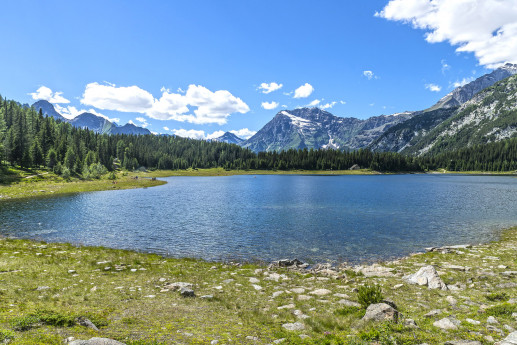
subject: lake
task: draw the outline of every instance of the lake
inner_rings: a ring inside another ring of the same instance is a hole
[[[517,224],[517,178],[502,176],[420,175],[328,176],[293,175],[250,175],[215,177],[165,177],[168,184],[152,188],[84,193],[80,194],[4,202],[0,203],[0,234],[7,236],[129,249],[156,253],[174,257],[192,257],[212,260],[269,261],[284,258],[296,258],[310,262],[336,261],[361,262],[399,257],[432,246],[486,242],[497,238],[500,230]]]

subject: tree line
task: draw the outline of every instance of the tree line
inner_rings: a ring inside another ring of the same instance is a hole
[[[0,95],[0,160],[2,166],[9,165],[25,168],[48,168],[59,174],[67,176],[74,175],[85,177],[96,177],[119,168],[133,170],[142,166],[153,169],[223,168],[227,169],[288,170],[300,169],[309,170],[346,170],[356,164],[363,168],[389,172],[418,171],[429,169],[445,168],[449,170],[478,170],[497,171],[517,169],[517,141],[513,140],[474,147],[430,157],[412,157],[390,152],[372,152],[368,150],[360,150],[348,152],[336,150],[293,149],[280,152],[265,152],[255,153],[238,145],[161,135],[115,135],[99,134],[87,129],[76,128],[68,123],[59,121],[16,102],[3,99]]]

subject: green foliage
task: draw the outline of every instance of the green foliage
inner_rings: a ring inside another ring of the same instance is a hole
[[[113,171],[109,173],[108,178],[110,180],[116,180],[117,178],[117,177],[114,171]]]
[[[358,287],[358,301],[365,310],[370,304],[380,303],[383,299],[382,291],[380,286],[375,284],[370,285],[368,284]]]
[[[25,331],[43,325],[58,327],[71,327],[77,324],[77,315],[68,314],[64,314],[51,310],[38,310],[34,313],[16,318],[12,321],[13,328],[18,331]],[[96,314],[86,313],[84,317],[88,318],[93,324],[100,328],[108,325],[108,320],[104,317],[100,316]]]
[[[70,171],[68,167],[63,167],[61,171],[61,176],[66,180],[70,180],[71,175]]]
[[[15,334],[13,331],[6,329],[0,329],[0,342],[6,343],[14,339],[15,338]]]
[[[490,316],[502,316],[509,317],[513,314],[511,313],[517,312],[517,305],[513,305],[508,303],[503,303],[486,309],[486,314]]]
[[[365,311],[358,307],[347,306],[342,308],[334,310],[334,314],[340,316],[344,316],[353,315],[357,317],[358,318],[362,317]]]
[[[26,316],[18,317],[12,320],[12,328],[18,331],[26,331],[34,327],[35,327],[35,325],[39,323],[39,319],[36,316],[32,315],[28,315]]]
[[[496,292],[487,295],[486,298],[489,301],[495,302],[498,301],[508,301],[510,298],[510,296],[504,292]]]

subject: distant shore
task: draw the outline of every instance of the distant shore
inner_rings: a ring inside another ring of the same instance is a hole
[[[116,180],[110,180],[105,177],[100,179],[84,180],[73,178],[68,182],[59,176],[47,171],[29,171],[18,172],[18,176],[8,183],[0,185],[0,201],[37,197],[97,191],[142,188],[152,187],[166,184],[166,182],[156,178],[178,176],[207,176],[205,177],[244,175],[320,175],[324,176],[355,175],[412,174],[411,172],[385,173],[367,169],[351,170],[228,170],[221,168],[212,168],[208,169],[164,170],[133,172],[116,172]],[[455,174],[487,176],[517,176],[515,171],[498,173],[477,171],[461,172],[440,171],[417,172],[413,174]]]

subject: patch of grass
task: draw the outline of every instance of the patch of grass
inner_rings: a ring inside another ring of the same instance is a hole
[[[363,285],[358,288],[358,301],[365,310],[370,304],[380,303],[383,299],[382,289],[379,285],[366,283],[368,284]]]
[[[487,300],[492,302],[501,301],[507,301],[511,298],[510,297],[507,293],[503,292],[495,292],[487,295],[486,298]]]
[[[503,303],[486,309],[486,313],[487,315],[496,317],[497,316],[509,317],[513,314],[511,313],[517,312],[517,305],[515,305],[507,303]]]
[[[13,331],[6,329],[0,329],[0,342],[2,342],[6,343],[13,340],[15,338],[15,334]]]
[[[355,317],[360,318],[363,316],[364,310],[358,307],[347,306],[345,307],[334,310],[334,314],[338,316],[347,316],[351,315]]]

